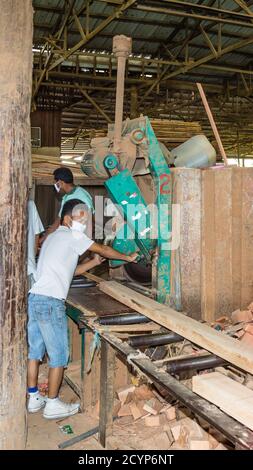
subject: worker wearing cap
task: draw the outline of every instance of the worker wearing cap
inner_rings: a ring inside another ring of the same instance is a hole
[[[94,213],[93,203],[91,195],[84,189],[82,187],[74,185],[73,174],[69,168],[64,167],[60,167],[55,170],[53,174],[54,176],[54,187],[57,192],[58,193],[63,195],[60,210],[57,217],[51,226],[47,230],[45,235],[42,240],[43,242],[49,234],[54,232],[59,226],[63,207],[66,202],[73,199],[77,199],[81,201],[86,204],[89,210]],[[91,234],[91,228],[88,222],[88,228],[87,233]]]

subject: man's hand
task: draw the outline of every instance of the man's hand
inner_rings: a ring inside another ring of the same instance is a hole
[[[95,265],[96,266],[101,264],[105,261],[107,260],[101,256],[97,254],[95,254],[93,258]]]
[[[128,256],[128,262],[137,262],[137,257],[140,255],[138,254],[140,253],[137,252],[133,253],[129,255]]]

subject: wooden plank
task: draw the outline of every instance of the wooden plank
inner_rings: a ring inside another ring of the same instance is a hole
[[[253,372],[253,352],[252,348],[242,344],[237,340],[218,332],[207,325],[203,324],[176,311],[149,298],[113,281],[100,283],[100,289],[125,304],[148,317],[157,323],[181,335],[190,341],[215,354],[242,369],[252,374]]]
[[[242,245],[242,175],[243,169],[239,167],[234,167],[232,170],[232,231],[233,235],[232,240],[232,281],[233,285],[232,290],[232,294],[233,298],[232,303],[232,309],[231,313],[237,309],[242,307],[241,302],[241,273],[242,265],[241,267]]]
[[[114,383],[115,355],[114,349],[103,339],[101,341],[101,358],[100,381],[100,402],[99,425],[99,441],[104,448],[106,445],[106,438],[112,434],[113,418]]]
[[[228,314],[233,311],[232,277],[232,193],[233,189],[231,186],[232,168],[227,168],[219,171],[213,170],[215,177],[215,189],[214,193],[215,201],[215,216],[214,225],[215,237],[213,241],[215,244],[215,308],[213,314],[213,321],[221,315]],[[210,225],[208,222],[206,229],[210,229]],[[209,197],[213,197],[209,193]],[[208,285],[206,285],[206,289],[208,289]]]
[[[253,197],[253,168],[243,168],[242,189],[242,255],[241,288],[241,305],[243,309],[252,301],[253,295],[253,283],[252,279],[253,265],[253,251],[252,247],[253,233],[253,203],[252,205]]]
[[[215,313],[215,224],[214,226],[215,218],[215,175],[214,171],[210,170],[208,171],[204,171],[202,175],[202,251],[201,284],[201,315],[202,319],[208,322],[214,321]]]
[[[146,332],[159,331],[161,327],[157,324],[152,322],[144,324],[120,325],[100,325],[96,328],[100,331],[111,332],[137,332],[141,333],[142,332]]]
[[[87,186],[103,186],[105,180],[102,178],[90,178],[84,175],[85,176],[76,176],[74,180],[76,185]],[[50,174],[45,173],[40,175],[41,174],[36,173],[36,172],[35,168],[33,171],[33,175],[37,185],[48,186],[52,186],[54,183],[54,179],[52,175]],[[58,167],[60,166],[58,163]],[[72,167],[71,170],[73,169]]]
[[[201,317],[201,307],[200,303],[201,293],[201,194],[201,170],[186,168],[176,168],[172,170],[173,194],[173,204],[178,204],[180,209],[180,219],[179,223],[180,231],[180,240],[179,247],[171,252],[171,285],[170,306],[180,311],[186,311],[197,320]]]
[[[193,391],[199,395],[222,409],[226,413],[240,422],[253,431],[253,391],[230,378],[223,375],[218,372],[214,372],[212,373],[194,376],[192,380],[193,387]]]
[[[198,320],[201,316],[200,302],[201,294],[201,280],[200,276],[201,268],[201,179],[201,170],[197,169],[181,168],[172,170],[173,181],[178,193],[176,198],[173,197],[173,203],[180,204],[180,244],[178,249],[180,254],[178,259],[181,283],[181,311],[187,311],[190,316]]]
[[[84,275],[83,273],[83,277],[84,277],[90,280],[94,281],[98,283],[104,281],[104,279],[93,274],[88,272],[87,271]]]

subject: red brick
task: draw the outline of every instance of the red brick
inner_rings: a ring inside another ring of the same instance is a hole
[[[251,334],[252,336],[253,334],[253,324],[248,324],[244,326],[244,331],[246,331],[246,332]]]
[[[239,340],[244,344],[249,346],[253,348],[253,335],[247,332],[245,332],[244,336]]]
[[[242,311],[238,310],[236,310],[232,313],[231,318],[233,324],[243,322],[253,321],[253,316],[251,311],[248,310]]]
[[[247,309],[251,311],[252,313],[253,311],[253,302],[252,302],[248,305]]]

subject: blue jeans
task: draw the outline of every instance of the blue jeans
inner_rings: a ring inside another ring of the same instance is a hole
[[[68,337],[67,318],[65,310],[66,310],[64,301],[51,297],[34,294],[30,294],[28,300],[28,337],[29,351],[28,358],[32,360],[42,360],[42,359],[46,351],[49,357],[49,366],[53,368],[58,367],[67,366],[69,356]]]

